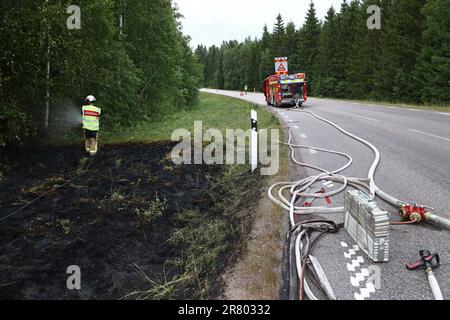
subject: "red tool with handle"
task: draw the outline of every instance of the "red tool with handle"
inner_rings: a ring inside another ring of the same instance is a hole
[[[436,278],[434,274],[433,270],[440,267],[440,258],[438,253],[431,254],[431,252],[427,250],[421,250],[420,255],[421,259],[415,262],[409,264],[405,267],[409,270],[416,270],[420,268],[424,268],[428,277],[428,280],[434,296],[436,300],[443,300],[443,296]]]

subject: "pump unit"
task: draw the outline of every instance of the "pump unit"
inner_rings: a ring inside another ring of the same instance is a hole
[[[352,238],[357,242],[360,247],[368,256],[373,262],[387,262],[389,259],[389,243],[390,217],[388,212],[380,208],[375,201],[372,201],[365,193],[358,190],[351,190],[346,193],[345,198],[345,228]]]

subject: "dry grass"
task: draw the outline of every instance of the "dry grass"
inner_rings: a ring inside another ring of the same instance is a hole
[[[224,275],[225,286],[224,298],[230,300],[278,300],[279,298],[283,249],[283,239],[287,229],[287,221],[285,218],[285,214],[282,209],[274,204],[267,196],[267,190],[271,184],[281,181],[286,181],[288,174],[288,170],[287,149],[283,146],[280,147],[280,170],[278,175],[266,179],[266,187],[256,210],[254,226],[251,232],[245,253],[238,261],[235,266]]]
[[[190,276],[186,274],[181,275],[175,277],[171,280],[168,279],[166,274],[164,274],[164,279],[159,279],[156,281],[147,275],[138,265],[134,264],[134,268],[139,275],[149,284],[150,288],[151,289],[139,291],[134,291],[121,298],[121,300],[166,300],[172,298],[178,284],[185,282],[190,280]]]

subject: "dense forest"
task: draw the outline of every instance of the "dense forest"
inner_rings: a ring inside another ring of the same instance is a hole
[[[248,38],[244,42],[230,41],[208,48],[200,46],[193,53],[187,36],[182,33],[179,13],[173,0],[80,0],[76,2],[81,11],[81,29],[69,29],[66,25],[72,14],[68,9],[73,2],[69,0],[1,0],[0,5],[0,150],[23,145],[44,134],[58,136],[58,129],[65,115],[78,110],[84,96],[94,93],[104,114],[103,122],[106,127],[122,128],[140,121],[154,121],[161,112],[176,112],[178,107],[195,105],[199,86],[228,89],[239,89],[246,85],[259,91],[263,79],[273,73],[273,57],[289,56],[291,72],[306,72],[312,95],[342,98],[371,99],[419,103],[450,104],[450,0],[356,0],[343,2],[340,12],[330,8],[323,21],[319,21],[313,2],[308,9],[304,25],[299,28],[292,22],[286,23],[279,15],[272,30],[265,26],[261,37],[257,39]],[[366,23],[368,18],[367,7],[377,3],[382,9],[382,26],[380,30],[368,30]]]
[[[242,43],[235,41],[224,42],[220,47],[215,46],[207,47],[200,45],[195,52],[204,67],[203,86],[222,89],[240,89],[247,85],[252,89],[260,90],[263,79],[274,72],[273,57],[288,56],[290,73],[303,72],[307,74],[310,90],[315,96],[357,99],[372,99],[396,102],[443,104],[450,104],[450,0],[344,0],[339,13],[331,6],[322,22],[318,19],[314,3],[311,2],[304,25],[299,28],[292,22],[285,23],[279,14],[271,33],[265,25],[261,37],[257,39],[248,38]],[[367,13],[368,6],[376,4],[381,8],[381,29],[368,30],[367,21],[371,14]]]
[[[120,128],[128,126],[138,121],[151,121],[161,112],[176,106],[192,106],[196,100],[201,73],[201,69],[189,45],[189,38],[182,34],[180,20],[181,16],[172,0],[79,0],[75,3],[80,9],[80,28],[68,28],[73,18],[69,7],[74,2],[67,0],[1,0],[0,8],[0,151],[22,145],[36,137],[41,137],[55,132],[63,113],[78,112],[84,97],[94,93],[104,114],[103,123],[108,127]],[[51,71],[47,77],[48,65]],[[50,96],[47,103],[47,89]]]

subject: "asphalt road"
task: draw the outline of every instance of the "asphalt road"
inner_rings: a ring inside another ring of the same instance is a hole
[[[436,214],[450,218],[450,113],[445,113],[408,109],[385,105],[368,104],[335,100],[310,98],[304,108],[337,124],[344,129],[367,140],[376,146],[381,154],[381,162],[375,176],[377,184],[384,191],[403,201],[423,204],[434,208]],[[356,244],[344,229],[336,235],[326,236],[320,243],[314,253],[321,263],[338,299],[362,299],[361,293],[368,292],[367,300],[429,300],[433,298],[424,270],[407,271],[404,265],[418,259],[419,250],[426,249],[440,253],[442,265],[435,273],[445,299],[450,299],[450,232],[425,224],[410,226],[392,226],[390,234],[390,259],[389,263],[375,264],[364,254],[358,251],[353,254],[350,250]],[[342,174],[354,177],[365,177],[373,159],[372,151],[365,146],[342,134],[332,127],[304,113],[295,112],[285,108],[277,109],[266,105],[263,94],[251,93],[241,97],[239,92],[203,89],[206,92],[239,98],[270,108],[288,127],[294,127],[294,142],[305,145],[345,152],[352,156],[354,164]],[[314,164],[326,169],[335,169],[343,163],[343,159],[329,155],[303,150],[298,152],[298,157],[304,162]],[[316,171],[308,170],[292,170],[290,179],[294,181],[301,179],[306,174],[317,175]],[[367,276],[361,275],[368,270],[375,280],[379,271],[380,281],[374,293]],[[332,198],[332,206],[343,206],[343,195]],[[336,222],[343,222],[343,214],[327,215]],[[384,208],[395,214],[391,207],[381,202]],[[360,282],[354,281],[359,277]]]

